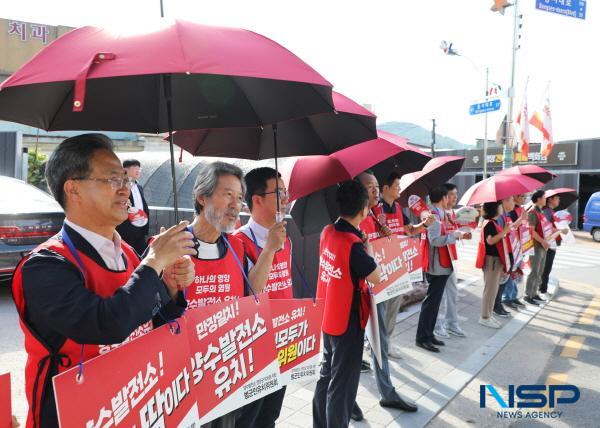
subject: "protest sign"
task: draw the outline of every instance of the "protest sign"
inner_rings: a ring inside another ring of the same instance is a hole
[[[271,312],[268,298],[266,294],[258,296],[258,302],[251,296],[187,311],[184,317],[187,321],[189,343],[192,354],[191,362],[194,388],[197,390],[200,424],[204,424],[221,416],[240,408],[281,388],[281,382],[276,352]]]
[[[410,279],[410,273],[407,268],[408,266],[404,258],[404,254],[410,243],[406,244],[407,239],[398,235],[391,235],[388,237],[379,239],[371,242],[375,261],[380,266],[381,272],[381,282],[375,285],[372,290],[375,303],[379,303],[408,292],[412,290],[412,285]],[[405,249],[401,248],[404,242]]]
[[[273,326],[275,337],[275,346],[277,350],[277,357],[283,385],[298,381],[304,381],[318,378],[319,374],[321,335],[321,328],[324,306],[324,299],[317,299],[313,303],[313,299],[271,299],[270,303]]]
[[[420,251],[420,238],[401,237],[400,244],[400,248],[402,252],[402,258],[406,266],[407,271],[409,272],[410,280],[412,284],[423,281],[422,261]]]
[[[154,330],[137,339],[84,363],[82,377],[78,380],[78,366],[74,367],[54,377],[53,382],[59,422],[61,427],[75,427],[98,428],[110,426],[137,427],[141,428],[158,427],[193,427],[199,420],[195,394],[192,390],[192,373],[190,369],[190,351],[185,320],[181,318],[178,322],[180,326],[178,335],[167,325]]]

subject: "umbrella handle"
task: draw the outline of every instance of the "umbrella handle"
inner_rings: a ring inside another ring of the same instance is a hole
[[[86,80],[93,65],[109,60],[114,60],[117,56],[113,53],[105,52],[107,53],[98,53],[92,56],[92,57],[84,66],[80,71],[75,79],[74,96],[72,112],[81,112],[84,108],[86,89]]]

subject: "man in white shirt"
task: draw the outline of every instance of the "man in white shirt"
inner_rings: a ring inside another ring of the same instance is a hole
[[[149,209],[143,194],[143,187],[138,183],[141,173],[141,163],[135,159],[123,160],[123,166],[128,177],[130,177],[135,181],[131,188],[131,192],[129,197],[128,218],[116,228],[122,239],[134,248],[139,255],[143,254],[147,246],[147,237],[149,229]]]

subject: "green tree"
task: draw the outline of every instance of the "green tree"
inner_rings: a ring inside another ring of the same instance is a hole
[[[45,167],[47,159],[47,156],[43,154],[36,151],[28,152],[28,183],[29,183],[47,192],[47,184],[45,178]]]

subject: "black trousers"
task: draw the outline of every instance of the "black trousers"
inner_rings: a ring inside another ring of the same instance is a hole
[[[494,310],[499,310],[503,309],[502,302],[502,298],[506,285],[507,282],[504,283],[499,285],[498,291],[495,299],[494,306]]]
[[[323,333],[323,360],[319,379],[316,385],[312,406],[313,410],[313,428],[341,428],[349,426],[351,411],[355,401],[360,378],[360,369],[361,365],[364,339],[364,330],[360,328],[358,313],[358,305],[353,304],[347,330],[342,336],[333,336]]]
[[[270,428],[274,428],[276,420],[279,418],[285,394],[286,388],[285,386],[280,389],[239,409],[236,418],[236,426],[243,427]]]
[[[429,284],[426,297],[423,301],[419,318],[417,330],[416,339],[419,342],[427,342],[434,338],[433,332],[435,327],[441,301],[449,275],[436,275],[426,274],[426,277]]]
[[[556,254],[556,250],[548,249],[546,253],[546,256],[544,270],[542,276],[542,281],[538,291],[541,293],[546,293],[548,286],[549,276],[552,270],[554,259]]]

